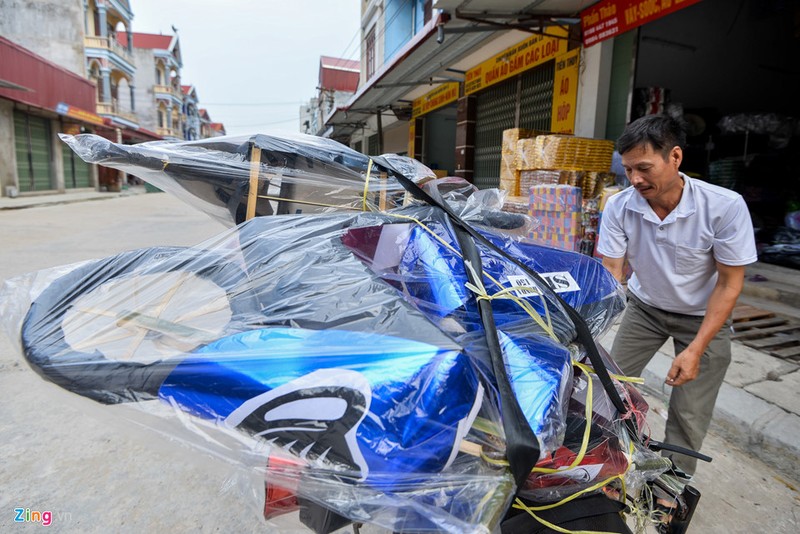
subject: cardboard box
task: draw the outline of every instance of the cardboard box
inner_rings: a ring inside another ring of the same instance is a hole
[[[558,170],[610,172],[615,143],[608,141],[562,135],[540,135],[529,139],[520,139],[517,143],[517,165],[520,170]]]
[[[582,237],[582,216],[581,212],[582,202],[581,188],[567,185],[554,185],[535,185],[530,188],[530,212],[535,221],[536,226],[528,236],[530,240],[536,243],[565,250],[577,251]]]

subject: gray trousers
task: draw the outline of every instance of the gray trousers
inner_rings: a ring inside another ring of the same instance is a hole
[[[683,385],[672,388],[664,441],[673,444],[699,451],[710,424],[716,399],[731,360],[730,319],[711,342],[701,358],[699,375],[696,379]],[[625,375],[640,377],[645,367],[662,345],[672,336],[676,356],[683,351],[694,338],[702,322],[702,317],[667,312],[648,305],[629,293],[627,307],[610,353]],[[697,459],[679,454],[671,454],[676,464],[687,473],[693,474],[696,468]]]

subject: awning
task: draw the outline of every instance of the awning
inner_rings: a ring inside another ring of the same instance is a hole
[[[457,33],[445,36],[442,42],[439,27],[446,23],[450,27],[467,27],[475,24],[461,21],[448,21],[447,14],[437,13],[389,62],[385,63],[367,83],[361,87],[345,106],[336,109],[325,121],[326,125],[334,128],[333,138],[347,137],[362,126],[365,121],[380,110],[392,110],[410,117],[412,99],[408,95],[419,88],[424,88],[423,93],[444,82],[459,81],[463,80],[463,72],[448,70],[451,66],[483,44],[489,42],[505,30]]]
[[[580,10],[597,2],[581,0],[439,0],[432,6],[439,9],[428,23],[388,62],[381,66],[374,76],[356,92],[346,105],[335,109],[325,118],[325,125],[334,129],[328,136],[337,139],[347,138],[380,110],[391,110],[401,116],[410,116],[411,101],[441,83],[463,80],[464,69],[453,68],[457,63],[501,36],[515,30],[534,32],[553,24],[578,24]],[[518,31],[520,40],[525,39],[525,34]],[[493,53],[499,52],[508,45],[504,44]]]

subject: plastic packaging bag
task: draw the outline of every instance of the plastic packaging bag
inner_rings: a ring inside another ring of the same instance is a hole
[[[628,425],[606,387],[595,386],[597,369],[586,367],[588,345],[608,329],[625,305],[622,291],[612,276],[592,258],[521,241],[504,233],[490,197],[442,195],[449,209],[464,203],[462,215],[476,226],[471,242],[476,255],[465,249],[464,227],[439,207],[413,202],[405,207],[381,210],[381,192],[406,202],[394,165],[425,171],[405,160],[355,158],[345,149],[313,151],[305,138],[297,145],[279,137],[255,136],[257,143],[237,144],[229,140],[122,148],[86,135],[67,140],[80,154],[108,161],[195,201],[214,191],[199,205],[232,221],[249,208],[250,168],[262,192],[261,173],[290,177],[286,182],[345,202],[328,214],[255,217],[196,247],[144,249],[13,279],[4,285],[0,314],[31,367],[44,378],[76,394],[119,407],[133,419],[263,477],[264,517],[299,508],[302,522],[321,533],[349,521],[367,522],[395,530],[466,532],[495,530],[518,489],[509,465],[510,428],[526,428],[533,436],[531,465],[538,464],[521,489],[535,499],[550,500],[593,489],[592,483],[633,476],[633,458],[646,453],[635,425]],[[240,151],[257,147],[272,163],[255,167]],[[639,413],[646,410],[627,387],[616,381],[612,393],[626,397]],[[574,446],[580,425],[601,438]],[[233,204],[220,204],[219,191],[240,191]],[[493,331],[487,331],[484,306],[491,301]],[[572,472],[595,469],[595,477],[577,481]],[[567,476],[555,476],[541,469],[557,469]]]

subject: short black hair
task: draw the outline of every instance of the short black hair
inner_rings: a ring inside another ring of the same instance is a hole
[[[628,124],[617,142],[617,150],[621,155],[642,144],[650,144],[654,150],[662,152],[663,156],[667,157],[672,148],[677,146],[683,149],[686,143],[686,133],[680,122],[671,116],[665,115],[646,115]]]

